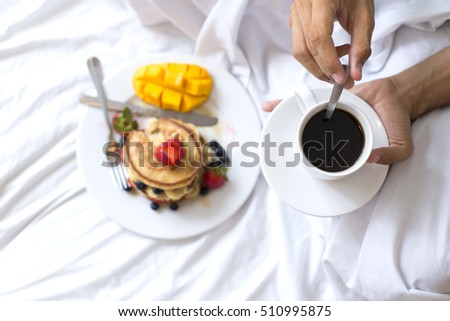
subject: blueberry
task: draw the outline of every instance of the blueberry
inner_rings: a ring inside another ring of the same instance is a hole
[[[152,188],[153,193],[157,195],[158,195],[164,192],[163,191],[163,190],[156,188]]]
[[[216,148],[220,146],[220,145],[217,141],[213,140],[213,141],[208,142],[208,146],[214,148]]]
[[[145,191],[146,187],[147,187],[145,183],[144,185],[144,183],[140,181],[136,181],[135,184],[135,185],[138,190]]]
[[[212,153],[218,157],[220,158],[224,158],[226,157],[224,148],[221,145],[221,144],[214,140],[207,143],[207,144],[210,148]]]
[[[215,154],[216,156],[221,158],[225,157],[225,151],[222,146],[219,145],[219,146],[215,148]]]
[[[202,186],[200,190],[200,195],[206,195],[208,192],[209,191],[207,187],[206,186]]]
[[[179,207],[177,203],[171,203],[169,207],[171,208],[169,209],[176,211],[178,208]]]
[[[221,157],[225,155],[225,150],[224,152],[223,146],[222,148],[219,144],[219,146],[210,147],[210,151],[215,155],[218,157]]]
[[[159,209],[159,204],[155,202],[151,202],[151,209],[155,210],[155,211]]]

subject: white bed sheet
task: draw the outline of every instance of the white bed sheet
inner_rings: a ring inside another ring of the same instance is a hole
[[[106,76],[120,63],[159,52],[194,53],[221,64],[236,76],[248,90],[258,107],[263,100],[286,96],[297,82],[306,82],[313,86],[324,86],[308,74],[289,54],[290,43],[287,17],[290,1],[174,1],[153,1],[154,7],[144,0],[123,1],[119,0],[82,1],[20,0],[1,4],[0,18],[0,137],[2,148],[0,166],[0,300],[129,300],[133,299],[160,300],[316,300],[347,299],[450,300],[450,174],[448,162],[450,158],[450,108],[442,108],[424,116],[413,124],[415,152],[408,160],[392,166],[382,190],[369,204],[356,212],[334,219],[308,217],[280,202],[261,176],[252,195],[235,216],[213,230],[193,238],[175,241],[162,241],[134,235],[106,217],[87,192],[76,162],[76,142],[79,120],[85,107],[77,102],[80,94],[92,88],[86,65],[87,58],[94,55],[102,60]],[[443,1],[436,1],[440,12],[424,12],[425,18],[402,22],[410,27],[392,24],[390,32],[377,29],[379,54],[375,54],[365,73],[365,81],[401,71],[449,44],[450,30],[448,8]],[[420,5],[420,1],[394,1],[398,5]],[[174,6],[186,6],[189,10],[173,10]],[[268,116],[260,110],[262,122]]]

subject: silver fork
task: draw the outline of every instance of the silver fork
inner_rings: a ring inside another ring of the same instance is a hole
[[[96,88],[101,106],[105,119],[109,131],[108,140],[110,144],[108,148],[116,147],[116,143],[114,137],[114,133],[107,109],[107,99],[105,90],[103,86],[103,74],[101,64],[98,58],[94,57],[88,58],[87,64],[93,81]],[[116,166],[111,167],[112,171],[111,172],[117,188],[128,191],[132,188],[129,184],[127,174],[124,169],[122,162]]]

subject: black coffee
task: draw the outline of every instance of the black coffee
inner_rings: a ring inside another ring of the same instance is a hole
[[[325,113],[325,109],[312,116],[303,129],[302,144],[304,153],[311,164],[320,169],[329,172],[338,172],[349,168],[357,161],[363,150],[364,146],[364,134],[361,126],[358,120],[348,112],[341,109],[335,109],[330,120],[324,120]]]

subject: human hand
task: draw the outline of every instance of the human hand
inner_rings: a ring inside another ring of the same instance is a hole
[[[333,83],[343,84],[345,80],[345,72],[338,58],[349,53],[350,79],[346,87],[352,87],[355,80],[362,80],[362,67],[371,54],[370,46],[372,33],[374,28],[374,0],[293,0],[289,20],[292,36],[292,54],[302,65],[318,78]],[[335,47],[331,36],[335,18],[351,36],[351,43]]]
[[[368,160],[369,163],[390,164],[407,159],[411,154],[413,150],[413,145],[411,133],[411,112],[399,90],[390,78],[383,78],[385,79],[376,80],[356,86],[350,91],[354,94],[360,97],[373,107],[380,118],[387,132],[389,142],[389,146],[378,148],[373,150]]]
[[[406,159],[411,155],[413,148],[411,133],[411,113],[394,82],[389,78],[385,78],[358,85],[350,91],[363,99],[372,106],[380,118],[387,132],[389,143],[389,147],[382,147],[373,150],[368,160],[369,163],[390,164]],[[272,111],[282,100],[273,100],[264,103],[262,107],[265,111]]]

